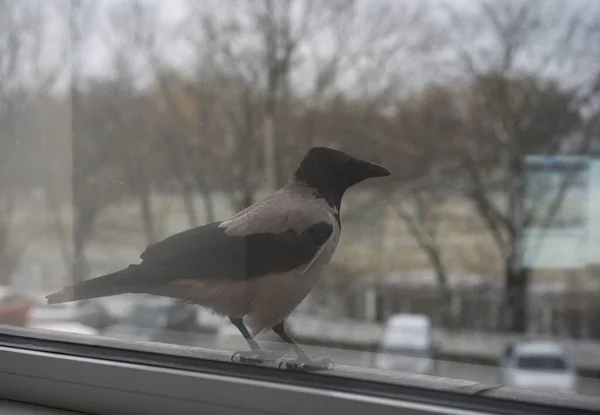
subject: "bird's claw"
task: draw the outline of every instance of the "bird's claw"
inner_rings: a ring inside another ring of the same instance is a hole
[[[284,353],[276,351],[238,351],[234,352],[231,358],[232,361],[236,361],[236,357],[240,363],[256,363],[271,362],[280,360],[285,358],[286,356]]]
[[[279,368],[291,369],[296,370],[315,371],[324,370],[333,370],[334,366],[333,362],[330,358],[326,357],[320,358],[300,358],[288,360],[282,360],[279,364]]]

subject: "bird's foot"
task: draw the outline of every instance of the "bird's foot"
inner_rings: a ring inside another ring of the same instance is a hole
[[[334,364],[331,359],[327,357],[317,358],[311,358],[307,356],[299,358],[289,360],[283,359],[279,364],[279,368],[298,370],[313,371],[333,370]]]
[[[283,352],[275,351],[269,351],[261,350],[257,351],[250,350],[246,351],[238,351],[234,352],[231,358],[232,361],[238,361],[241,363],[252,363],[275,362],[285,358],[286,356]]]

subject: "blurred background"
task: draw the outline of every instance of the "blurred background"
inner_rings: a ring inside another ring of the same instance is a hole
[[[600,207],[600,2],[589,0],[222,0],[0,0],[0,323],[233,350],[246,347],[242,336],[222,319],[205,310],[158,297],[124,296],[52,307],[43,305],[43,295],[57,288],[136,263],[146,245],[186,228],[224,219],[284,184],[310,146],[331,146],[387,166],[394,176],[361,184],[347,194],[342,210],[344,229],[337,253],[322,282],[291,317],[293,335],[336,362],[531,387],[554,388],[600,396]]]

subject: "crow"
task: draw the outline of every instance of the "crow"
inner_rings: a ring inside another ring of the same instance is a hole
[[[327,368],[333,364],[328,358],[316,359],[310,358],[286,331],[284,321],[312,290],[335,252],[341,232],[340,209],[342,198],[347,189],[368,178],[389,176],[390,172],[382,166],[353,157],[343,152],[325,147],[314,147],[307,152],[293,175],[282,188],[224,221],[211,223],[175,234],[148,247],[140,256],[142,261],[119,271],[82,282],[45,296],[49,304],[60,303],[130,293],[143,293],[175,298],[212,309],[215,313],[227,316],[243,335],[252,350],[236,352],[232,358],[254,362],[283,359],[281,353],[262,350],[254,337],[271,329],[293,348],[298,358],[285,361],[286,367]]]

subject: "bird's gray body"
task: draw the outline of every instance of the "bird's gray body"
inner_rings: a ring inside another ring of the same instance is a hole
[[[304,299],[310,292],[318,281],[325,267],[331,260],[338,244],[340,233],[340,227],[336,218],[337,209],[329,205],[325,199],[315,197],[315,191],[299,181],[293,180],[267,198],[247,208],[219,225],[230,236],[243,236],[259,233],[279,233],[291,229],[297,232],[301,232],[318,222],[330,223],[333,227],[332,233],[309,263],[281,273],[272,273],[256,278],[235,281],[207,280],[181,280],[177,282],[176,296],[181,298],[183,292],[188,301],[211,309],[219,314],[236,317],[246,317],[251,332],[256,335],[269,329],[286,318]]]
[[[241,357],[263,360],[270,357],[255,341],[254,336],[271,329],[293,348],[299,358],[286,364],[299,364],[308,367],[329,367],[331,362],[326,359],[317,360],[310,358],[285,330],[285,320],[313,289],[327,264],[331,261],[338,244],[341,229],[339,212],[345,190],[368,178],[389,176],[390,172],[382,167],[364,160],[357,159],[337,150],[314,146],[308,152],[286,185],[265,199],[256,203],[223,222],[215,222],[183,231],[151,245],[140,255],[142,262],[118,271],[72,285],[46,296],[48,303],[53,304],[130,293],[145,293],[176,298],[212,309],[217,313],[227,316],[245,338],[251,350],[237,353]]]

